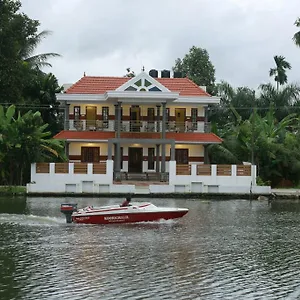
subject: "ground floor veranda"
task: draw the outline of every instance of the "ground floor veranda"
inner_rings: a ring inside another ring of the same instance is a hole
[[[70,162],[95,163],[111,159],[115,162],[114,166],[114,170],[116,173],[116,165],[119,164],[119,171],[124,174],[154,173],[169,172],[169,160],[175,160],[180,165],[188,165],[192,163],[199,164],[207,163],[207,153],[205,145],[198,144],[176,143],[172,140],[167,140],[163,143],[161,140],[157,140],[155,144],[152,140],[141,141],[137,139],[135,140],[123,139],[119,147],[119,155],[116,153],[118,152],[116,140],[112,140],[111,143],[105,142],[72,142],[68,143],[67,155]]]

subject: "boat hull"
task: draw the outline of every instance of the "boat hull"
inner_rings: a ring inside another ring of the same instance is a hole
[[[183,217],[188,211],[187,209],[177,209],[179,210],[170,211],[148,212],[123,213],[103,214],[89,214],[81,215],[79,214],[71,216],[74,223],[93,224],[105,224],[126,223],[149,222],[174,219]]]

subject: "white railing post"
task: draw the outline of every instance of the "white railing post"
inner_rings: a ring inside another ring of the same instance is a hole
[[[218,180],[217,175],[217,165],[211,165],[211,182],[212,184],[216,184],[217,182],[217,178]]]
[[[176,161],[171,161],[170,159],[169,164],[169,184],[174,184],[176,181],[177,176],[176,171]]]
[[[50,175],[54,176],[55,174],[55,163],[50,163],[49,166],[49,175]]]
[[[251,177],[253,187],[255,185],[256,187],[256,178],[257,176],[256,171],[257,173],[256,165],[251,165]]]
[[[232,182],[236,183],[237,181],[237,165],[231,165],[231,178]]]
[[[69,167],[68,170],[69,168],[69,173],[67,174],[74,174],[74,163],[69,163]]]
[[[93,163],[88,163],[87,166],[87,173],[88,175],[92,175],[93,173]]]

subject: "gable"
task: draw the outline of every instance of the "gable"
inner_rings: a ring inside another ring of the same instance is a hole
[[[154,91],[155,92],[172,92],[163,85],[145,72],[141,72],[140,74],[135,77],[132,78],[128,81],[116,89],[116,91],[133,91],[144,92],[142,91],[150,92]]]

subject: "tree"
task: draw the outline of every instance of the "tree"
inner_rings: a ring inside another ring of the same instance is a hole
[[[296,46],[300,47],[300,30],[296,32],[293,37],[293,40],[296,45]],[[299,18],[295,21],[294,25],[296,25],[296,27],[300,28],[300,18]]]
[[[189,53],[185,55],[184,59],[177,58],[175,62],[175,66],[174,66],[172,71],[181,72],[183,77],[187,77],[200,86],[206,86],[209,93],[213,93],[215,81],[215,69],[213,65],[210,60],[209,55],[206,49],[199,48],[199,47],[194,46],[190,48]]]
[[[271,108],[274,109],[274,114],[277,120],[280,121],[284,118],[290,114],[295,112],[300,113],[299,106],[300,86],[292,84],[284,86],[283,88],[279,90],[269,83],[270,84],[264,84],[260,85],[261,93],[258,102],[259,113],[261,116],[265,116],[267,111]]]
[[[0,130],[1,134],[0,141],[0,155],[1,159],[0,164],[2,172],[0,175],[0,183],[12,185],[14,184],[21,185],[29,181],[30,173],[30,166],[32,162],[53,161],[53,159],[65,160],[66,158],[64,152],[64,144],[62,141],[51,139],[51,132],[45,130],[49,124],[44,124],[40,113],[29,111],[22,115],[19,113],[17,118],[13,118],[16,112],[16,108],[12,105],[5,110],[0,104]]]
[[[37,47],[41,42],[41,41],[53,32],[46,30],[43,31],[30,37],[29,37],[19,51],[19,55],[20,59],[24,61],[24,63],[28,64],[30,68],[35,68],[39,69],[46,66],[48,67],[52,67],[52,66],[48,61],[49,58],[56,57],[60,57],[60,55],[56,53],[52,53],[34,54],[35,51]]]
[[[54,56],[59,56],[55,53],[50,53],[35,55],[33,53],[37,46],[45,36],[49,35],[49,31],[44,31],[39,34],[37,33],[39,24],[38,20],[32,20],[25,14],[20,12],[21,4],[19,0],[0,0],[0,64],[1,68],[0,77],[0,103],[20,103],[24,102],[24,90],[30,82],[32,78],[32,74],[31,70],[50,65],[47,61],[47,59]]]
[[[60,93],[64,87],[59,86],[57,79],[52,73],[46,74],[39,70],[34,69],[36,70],[32,70],[32,79],[30,83],[27,87],[24,92],[24,97],[26,100],[26,104],[32,109],[40,110],[42,118],[44,122],[49,124],[48,130],[50,130],[53,135],[57,133],[63,129],[63,124],[60,118],[60,111],[59,104],[56,100],[56,93]],[[21,111],[25,112],[29,109],[25,106],[22,108],[18,108],[22,110]]]
[[[287,78],[286,71],[287,69],[291,69],[291,67],[290,63],[286,61],[285,57],[281,56],[274,56],[276,67],[270,69],[269,74],[271,77],[274,76],[274,78],[277,84],[277,89],[279,89],[279,85],[283,85],[283,84],[287,83]]]

